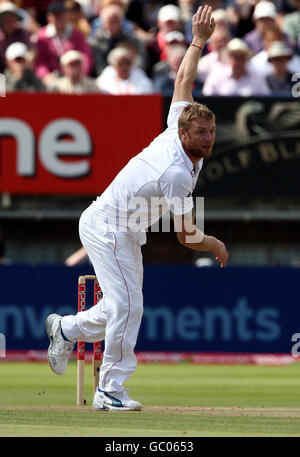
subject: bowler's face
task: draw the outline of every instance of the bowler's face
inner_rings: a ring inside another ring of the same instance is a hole
[[[184,148],[186,152],[199,160],[202,158],[209,158],[211,155],[215,140],[215,132],[216,130],[215,119],[208,121],[202,119],[198,119],[191,122],[189,129],[185,131],[181,128],[181,140]]]

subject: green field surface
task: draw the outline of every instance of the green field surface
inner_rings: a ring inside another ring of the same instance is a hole
[[[54,375],[46,363],[9,363],[0,361],[0,436],[14,437],[19,436],[66,436],[142,437],[237,436],[300,436],[300,366],[298,362],[288,366],[277,367],[248,365],[195,365],[182,363],[173,365],[155,364],[139,364],[136,373],[126,382],[132,397],[142,402],[144,406],[141,412],[97,412],[91,407],[92,397],[92,364],[86,364],[85,372],[86,384],[86,406],[76,408],[76,362],[70,362],[66,374],[62,376]]]

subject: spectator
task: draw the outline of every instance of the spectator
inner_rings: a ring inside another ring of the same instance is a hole
[[[177,5],[177,0],[132,0],[128,2],[126,14],[127,19],[129,19],[134,25],[137,36],[143,40],[148,41],[154,39],[156,31],[157,23],[157,16],[160,9],[167,4],[173,4]]]
[[[177,31],[173,31],[168,33],[165,38],[166,44],[166,56],[168,56],[171,48],[176,47],[180,45],[184,46],[186,49],[187,43],[185,37],[181,32]],[[165,72],[165,70],[170,71],[168,69],[168,65],[167,60],[161,60],[155,64],[153,68],[152,77],[156,75],[161,71]]]
[[[223,9],[221,8],[214,11],[213,10],[212,16],[215,22],[215,30],[220,28],[225,29],[230,33],[230,23],[229,18],[227,12]]]
[[[255,7],[253,15],[253,19],[255,24],[255,28],[244,36],[245,41],[253,52],[255,54],[263,50],[264,46],[263,37],[263,33],[268,29],[274,28],[276,25],[276,18],[277,14],[276,9],[273,3],[269,1],[261,0]]]
[[[225,10],[223,9],[218,9],[214,11],[213,10],[212,17],[214,18],[215,24],[215,28],[214,33],[218,32],[219,30],[227,32],[228,36],[232,36],[231,29],[229,19],[227,14]],[[208,41],[204,49],[203,54],[209,53],[214,50],[213,49],[212,40],[212,36]]]
[[[152,75],[152,79],[158,79],[162,76],[168,75],[170,71],[169,58],[171,53],[174,48],[181,50],[185,49],[186,52],[187,44],[185,41],[184,36],[181,32],[169,32],[166,36],[167,47],[166,48],[167,55],[167,59],[159,62],[154,65]]]
[[[264,78],[259,75],[252,73],[248,70],[248,61],[251,51],[247,44],[242,40],[238,38],[234,38],[227,44],[228,60],[228,65],[216,65],[206,78],[203,89],[203,95],[244,96],[269,95],[270,91]]]
[[[66,9],[67,13],[67,21],[72,24],[73,24],[75,28],[76,28],[86,36],[90,35],[91,27],[89,22],[82,12],[80,3],[78,1],[72,0],[65,0],[64,5]]]
[[[186,46],[178,45],[169,49],[165,63],[167,66],[166,70],[163,73],[162,71],[156,74],[153,79],[154,83],[154,87],[156,91],[160,92],[166,96],[172,96],[174,89],[174,84],[177,73],[180,65],[186,52]],[[198,78],[195,79],[193,90],[193,94],[194,98],[202,96],[201,95],[202,84]]]
[[[96,32],[95,36],[91,37],[89,41],[94,53],[94,70],[96,75],[100,75],[108,63],[107,61],[107,57],[110,51],[120,44],[125,42],[130,43],[136,47],[138,51],[138,58],[136,64],[144,69],[147,64],[147,52],[142,42],[135,37],[122,31],[122,24],[124,16],[123,8],[116,4],[111,4],[101,10],[101,19],[102,25],[101,29]]]
[[[101,4],[101,9],[100,9],[98,17],[93,20],[91,24],[91,34],[94,35],[102,26],[101,14],[101,10],[109,5],[115,4],[122,8],[123,12],[124,13],[125,13],[125,8],[124,6],[125,4],[123,0],[103,0]],[[133,23],[127,19],[124,14],[123,18],[122,23],[122,32],[126,33],[127,34],[134,34],[135,29]]]
[[[36,33],[39,29],[41,27],[40,25],[33,15],[32,15],[30,9],[29,11],[23,8],[23,4],[24,2],[17,0],[0,0],[0,4],[6,3],[8,2],[14,4],[17,8],[18,6],[18,12],[21,18],[20,23],[22,28],[27,31],[31,34]]]
[[[5,52],[9,45],[15,42],[21,42],[25,44],[29,49],[32,49],[32,44],[30,40],[30,34],[21,27],[20,22],[22,18],[20,14],[19,9],[13,4],[9,2],[5,2],[0,5],[0,71],[2,72],[5,67]]]
[[[229,29],[220,27],[220,28],[215,29],[211,37],[210,43],[211,51],[205,55],[199,60],[198,67],[198,74],[200,81],[204,82],[207,76],[216,64],[226,64],[226,47],[230,39]]]
[[[277,41],[284,41],[284,35],[279,28],[276,28],[267,30],[264,34],[264,49],[250,59],[249,66],[250,70],[265,77],[273,72],[273,67],[268,60],[268,51],[272,44]],[[290,49],[292,56],[288,62],[288,69],[291,73],[295,73],[300,72],[300,57],[293,53],[291,49]]]
[[[27,59],[28,51],[29,51],[27,47],[24,43],[20,42],[15,42],[8,47],[5,54],[7,65],[7,67],[4,73],[6,80],[6,92],[23,91],[41,91],[45,90],[45,87],[41,81],[29,67]]]
[[[84,35],[71,24],[67,22],[66,10],[62,3],[58,2],[53,2],[48,8],[47,17],[48,25],[44,27],[38,32],[36,45],[37,47],[36,72],[38,77],[48,86],[55,75],[53,72],[59,72],[60,68],[60,58],[67,50],[74,49],[80,51],[83,55],[83,68],[86,75],[90,73],[92,66],[92,59],[91,50],[85,39]]]
[[[165,37],[166,46],[165,50],[166,56],[166,60],[161,60],[155,64],[155,65],[153,69],[155,74],[162,68],[168,67],[168,65],[166,61],[169,54],[169,52],[173,47],[177,47],[179,45],[183,46],[186,48],[187,47],[187,43],[184,34],[178,31],[170,31]]]
[[[300,0],[294,0],[293,2],[296,8],[297,8],[296,11],[290,13],[285,15],[283,18],[282,30],[297,44],[298,48],[300,48]]]
[[[147,48],[149,55],[149,61],[148,74],[151,75],[152,71],[154,65],[161,60],[165,60],[167,55],[166,46],[167,48],[167,43],[165,38],[168,33],[176,31],[181,31],[182,24],[180,10],[177,6],[170,4],[164,6],[158,11],[157,22],[157,28],[158,30],[154,39],[149,41],[147,44]]]
[[[110,51],[108,58],[109,65],[97,79],[97,84],[101,91],[107,93],[115,95],[123,95],[150,94],[154,92],[153,82],[148,78],[143,70],[133,65],[134,61],[131,50],[122,47],[118,47]]]
[[[74,50],[70,50],[63,54],[60,60],[63,76],[54,78],[51,83],[48,87],[49,91],[56,92],[73,94],[77,94],[99,92],[99,90],[93,78],[91,78],[84,75],[83,66],[83,55],[78,51]]]
[[[274,42],[271,46],[268,51],[268,60],[273,67],[272,73],[266,77],[267,83],[271,91],[272,95],[277,96],[292,96],[292,89],[294,82],[292,82],[292,74],[288,70],[288,64],[292,56],[292,52],[290,48],[286,46],[285,42]]]

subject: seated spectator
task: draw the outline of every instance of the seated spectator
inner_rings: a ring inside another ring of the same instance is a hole
[[[47,86],[55,76],[54,71],[59,72],[60,68],[60,58],[67,50],[74,49],[80,51],[83,55],[83,68],[86,75],[90,73],[92,66],[92,55],[90,47],[85,39],[84,35],[71,24],[67,22],[66,10],[62,3],[54,2],[48,8],[47,19],[48,25],[40,29],[37,35],[37,39],[36,43],[37,51],[36,65],[35,70],[38,76]]]
[[[166,75],[169,71],[168,57],[170,52],[171,52],[172,48],[180,46],[185,48],[186,50],[187,44],[187,43],[184,36],[181,32],[175,31],[173,32],[169,32],[166,36],[165,38],[166,42],[166,51],[167,59],[165,60],[161,60],[154,65],[152,72],[152,79],[162,73]]]
[[[295,11],[285,15],[283,18],[282,26],[282,30],[295,42],[299,49],[300,47],[300,0],[294,0],[293,3],[296,9]]]
[[[94,19],[91,23],[91,35],[94,35],[97,31],[101,29],[102,25],[101,14],[101,10],[107,6],[113,4],[115,4],[122,8],[124,14],[122,22],[122,31],[127,34],[134,34],[135,29],[133,23],[126,18],[125,15],[125,3],[121,0],[103,0],[101,3],[101,8],[100,8],[98,17]]]
[[[250,54],[250,49],[244,41],[238,38],[234,38],[227,44],[228,60],[228,64],[226,65],[220,64],[216,65],[206,78],[203,88],[203,95],[242,96],[247,96],[268,95],[270,91],[264,78],[259,75],[252,73],[248,69],[248,61]]]
[[[231,28],[228,16],[225,10],[223,9],[218,9],[212,12],[212,16],[215,22],[215,28],[214,33],[216,33],[220,31],[226,32],[230,38],[232,34],[231,29]],[[207,42],[204,48],[203,52],[203,56],[213,51],[212,36],[211,37]]]
[[[70,50],[63,54],[60,60],[63,76],[54,78],[48,87],[48,91],[55,92],[74,94],[90,93],[99,92],[99,90],[93,78],[88,77],[84,75],[83,66],[83,55],[78,51],[74,50]]]
[[[131,50],[124,48],[118,47],[109,52],[108,59],[109,65],[97,79],[98,86],[102,92],[117,95],[150,94],[154,92],[153,82],[148,78],[143,70],[133,65],[134,61]]]
[[[120,42],[126,42],[131,43],[138,49],[138,60],[137,64],[143,68],[145,68],[147,64],[147,52],[142,42],[134,36],[123,32],[122,29],[124,14],[123,8],[116,4],[111,4],[102,9],[100,15],[102,23],[101,29],[97,31],[95,35],[90,38],[89,42],[92,48],[94,56],[94,71],[97,76],[101,74],[101,73],[108,64],[107,57],[110,51],[120,44]]]
[[[8,46],[15,42],[21,42],[25,44],[29,49],[32,49],[32,44],[30,40],[30,34],[21,27],[20,22],[22,19],[18,8],[13,4],[9,2],[5,2],[0,5],[0,72],[4,71],[5,65],[5,53]]]
[[[157,25],[157,16],[160,9],[167,4],[173,4],[178,5],[177,0],[130,0],[127,5],[126,18],[132,22],[134,26],[136,35],[141,39],[147,41],[154,39],[156,31]]]
[[[253,19],[255,24],[255,28],[244,36],[245,41],[253,52],[255,54],[263,50],[264,46],[263,37],[264,32],[268,29],[276,27],[276,20],[277,14],[276,9],[274,5],[271,1],[262,0],[256,4],[253,15]]]
[[[272,95],[277,96],[292,96],[292,88],[294,84],[292,81],[292,74],[288,70],[288,64],[292,56],[292,52],[290,48],[286,46],[285,42],[274,42],[271,46],[268,51],[268,62],[273,66],[272,73],[266,77],[267,83],[271,91]]]
[[[227,64],[226,56],[226,48],[229,41],[231,37],[230,37],[228,28],[217,28],[212,35],[210,41],[211,52],[208,53],[199,59],[198,68],[197,73],[200,80],[204,82],[207,76],[216,64]]]
[[[154,39],[147,42],[147,48],[149,55],[149,66],[147,71],[150,76],[154,65],[161,60],[165,60],[167,55],[166,46],[167,48],[166,35],[170,32],[181,31],[182,24],[180,10],[177,6],[169,4],[159,9],[157,19],[157,31],[156,35]]]
[[[67,21],[72,24],[73,24],[75,28],[76,28],[86,36],[90,35],[91,27],[89,22],[82,12],[80,3],[78,1],[72,0],[65,0],[64,5],[66,9],[67,13]]]
[[[177,46],[170,48],[167,55],[167,60],[163,62],[167,65],[164,71],[160,71],[155,74],[153,78],[154,86],[155,90],[161,93],[166,96],[172,96],[174,89],[174,84],[177,73],[180,65],[186,53],[186,46],[178,45]],[[197,78],[195,79],[193,90],[193,95],[195,98],[201,96],[202,82]]]
[[[16,0],[0,0],[0,4],[6,3],[8,2],[14,4],[17,8],[18,6],[18,12],[21,18],[20,22],[21,28],[22,28],[27,31],[30,35],[37,32],[40,28],[41,26],[31,12],[30,8],[28,9],[24,9],[24,3],[26,3],[27,2]]]
[[[268,29],[264,34],[264,49],[250,59],[249,66],[250,70],[265,77],[273,72],[273,67],[268,60],[268,51],[271,46],[274,42],[280,41],[284,41],[284,35],[278,27],[273,29]],[[300,72],[300,57],[297,55],[290,49],[292,56],[288,62],[288,70],[292,73],[296,73]]]
[[[226,29],[230,35],[230,23],[228,15],[225,9],[219,8],[221,9],[216,9],[216,10],[212,12],[212,16],[215,22],[215,30],[220,29],[218,28],[225,29]]]
[[[45,90],[45,87],[41,81],[30,68],[27,60],[28,52],[29,51],[26,45],[21,42],[15,42],[8,47],[5,54],[7,65],[7,67],[4,72],[6,80],[6,92],[23,91],[41,91]]]

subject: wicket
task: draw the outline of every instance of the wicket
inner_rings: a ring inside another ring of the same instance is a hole
[[[94,306],[98,303],[102,297],[102,292],[96,276],[92,275],[87,275],[78,277],[78,312],[86,311],[86,281],[91,280],[94,286],[93,292],[94,298]],[[86,404],[84,397],[84,378],[85,356],[85,342],[78,342],[77,345],[77,407]],[[102,358],[101,342],[95,342],[93,345],[93,359],[92,363],[93,367],[93,395],[99,383],[99,375]]]

